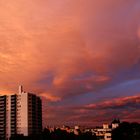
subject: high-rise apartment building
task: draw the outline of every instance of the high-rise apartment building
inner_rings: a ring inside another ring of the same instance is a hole
[[[28,136],[36,134],[40,134],[42,130],[42,103],[41,99],[37,96],[31,93],[24,92],[22,89],[22,86],[20,86],[19,89],[19,93],[17,94],[8,95],[0,96],[0,140],[4,140],[8,139],[12,136],[18,134],[23,134],[24,136]]]

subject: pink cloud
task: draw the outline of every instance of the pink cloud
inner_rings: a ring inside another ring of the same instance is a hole
[[[15,94],[18,85],[21,84],[25,86],[27,91],[32,91],[45,97],[46,101],[53,102],[61,101],[66,99],[69,97],[73,98],[74,96],[86,94],[89,92],[93,93],[98,92],[109,86],[121,82],[117,79],[121,71],[130,70],[136,65],[139,65],[140,56],[139,29],[139,8],[137,0],[128,0],[127,5],[125,0],[112,1],[112,0],[103,1],[83,0],[74,1],[68,0],[63,1],[51,0],[46,1],[40,0],[29,1],[25,0],[18,1],[18,0],[6,2],[3,0],[0,1],[0,78],[0,87],[4,90],[8,89]],[[133,103],[132,100],[126,99],[121,100],[114,100],[114,103],[110,101],[107,101],[102,104],[97,105],[101,107],[106,106],[106,108],[113,105],[116,106],[120,106],[127,102]],[[125,81],[133,78],[133,75],[131,75],[122,78],[121,81]],[[96,103],[91,105],[96,108]],[[68,114],[70,113],[64,109]],[[82,109],[80,113],[84,112]]]
[[[71,104],[72,105],[66,106],[56,106],[48,107],[47,109],[48,115],[44,116],[48,120],[48,124],[50,124],[52,125],[54,121],[54,124],[75,124],[79,123],[82,125],[91,125],[89,126],[96,125],[101,125],[106,122],[109,123],[116,117],[121,119],[121,121],[132,121],[130,122],[140,121],[139,117],[140,113],[138,110],[138,109],[140,105],[140,96],[138,95],[136,96],[131,96],[119,98],[112,99],[110,100],[100,101],[95,104],[89,104],[81,106],[75,106]],[[52,111],[53,109],[53,113]]]
[[[114,72],[123,68],[130,68],[139,61],[139,49],[135,40],[129,40],[130,37],[124,32],[120,39],[120,34],[116,34],[117,30],[112,29],[108,30],[107,36],[102,38],[102,30],[98,29],[101,27],[106,29],[106,25],[96,25],[98,21],[96,17],[102,18],[102,14],[108,15],[112,9],[114,13],[119,7],[123,6],[123,0],[116,2],[112,2],[110,1],[101,3],[96,1],[89,0],[88,2],[82,1],[73,2],[69,1],[65,2],[57,2],[58,6],[54,3],[57,1],[50,2],[40,1],[36,0],[34,3],[25,1],[10,3],[1,2],[1,17],[4,17],[1,27],[1,39],[0,43],[2,47],[0,48],[1,52],[0,59],[1,66],[0,70],[3,74],[0,75],[1,80],[2,78],[1,86],[6,87],[8,86],[14,90],[18,84],[23,83],[29,90],[29,87],[34,88],[33,83],[40,80],[46,75],[51,71],[54,73],[54,88],[61,86],[67,81],[71,81],[71,77],[84,74],[86,72],[96,72],[99,76],[108,77],[105,73]],[[88,31],[85,27],[85,21],[91,30],[93,34],[88,34],[92,37],[89,41],[85,36]],[[88,16],[92,19],[90,23],[86,20]],[[117,26],[112,20],[110,24]],[[95,22],[92,28],[90,24]],[[135,2],[129,1],[132,5]],[[131,14],[137,14],[137,11],[136,11]],[[113,35],[113,39],[108,39]],[[108,9],[104,14],[103,11],[107,9]],[[58,15],[61,20],[58,21]],[[51,89],[42,89],[47,91]],[[52,9],[48,7],[52,5]],[[98,78],[96,82],[100,82]],[[60,6],[65,5],[65,8]],[[112,6],[116,8],[113,10]],[[90,14],[93,9],[92,15]],[[91,6],[95,7],[91,8]],[[110,18],[108,22],[110,22]],[[130,34],[131,36],[131,29]],[[12,80],[12,87],[11,85]]]
[[[45,99],[52,102],[56,102],[61,100],[61,98],[56,96],[54,96],[48,93],[42,93],[39,95],[45,98]]]
[[[130,96],[121,98],[113,99],[105,101],[100,102],[95,104],[90,104],[86,106],[85,107],[85,108],[90,109],[111,109],[115,108],[113,109],[117,108],[115,109],[119,108],[120,109],[124,107],[134,107],[135,109],[135,105],[140,105],[140,97],[139,95],[137,96]]]

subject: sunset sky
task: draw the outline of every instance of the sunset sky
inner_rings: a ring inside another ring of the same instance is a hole
[[[109,122],[116,117],[126,121],[135,121],[140,122],[140,0],[8,0],[10,1],[0,0],[0,94],[16,93],[19,85],[23,85],[26,91],[33,92],[42,97],[43,103],[43,124],[46,125],[70,124],[91,125],[98,125],[103,123],[101,122]]]

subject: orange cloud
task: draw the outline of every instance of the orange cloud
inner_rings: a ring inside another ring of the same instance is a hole
[[[59,97],[54,96],[48,93],[42,93],[39,95],[45,98],[45,99],[52,102],[56,102],[61,100],[61,98]]]
[[[69,98],[74,98],[74,96],[90,93],[95,93],[92,95],[96,96],[95,92],[98,93],[108,88],[125,81],[138,78],[139,76],[140,45],[139,40],[139,10],[138,1],[134,0],[128,0],[127,5],[125,0],[111,1],[113,0],[102,1],[94,0],[81,0],[73,1],[69,0],[65,1],[51,0],[44,1],[36,0],[19,0],[9,1],[7,4],[4,0],[0,0],[0,4],[0,80],[0,87],[5,90],[8,89],[13,92],[16,93],[17,86],[21,84],[25,86],[27,91],[34,90],[32,91],[44,97],[48,101],[56,102],[61,100],[62,101]],[[114,100],[114,105],[120,102]],[[134,75],[133,69],[137,70]],[[105,105],[110,105],[110,102]],[[66,113],[70,115],[69,112]]]
[[[16,94],[12,91],[8,90],[3,89],[5,90],[0,90],[0,95],[5,95]]]
[[[9,87],[11,89],[16,89],[17,85],[22,84],[28,88],[36,89],[33,83],[42,80],[51,70],[54,76],[53,83],[53,89],[63,85],[74,77],[81,75],[87,72],[95,72],[101,76],[108,77],[107,73],[119,70],[131,67],[139,61],[139,52],[137,46],[137,41],[129,40],[130,37],[126,38],[127,34],[124,32],[120,39],[120,34],[116,28],[115,32],[113,27],[116,25],[110,18],[107,22],[111,24],[110,29],[106,29],[106,25],[98,24],[97,16],[102,19],[103,15],[112,16],[110,15],[112,8],[105,2],[101,3],[96,1],[89,0],[88,2],[83,1],[70,2],[72,1],[62,2],[57,2],[57,6],[55,2],[35,1],[35,2],[21,1],[20,2],[16,1],[13,3],[6,3],[1,0],[1,11],[0,17],[3,17],[1,25],[1,31],[0,35],[1,37],[0,44],[5,47],[0,47],[0,62],[1,66],[0,69],[1,73],[0,78],[4,81],[0,83],[3,88]],[[113,11],[123,4],[123,0],[119,3],[108,0],[113,7],[115,7]],[[46,90],[44,86],[42,90],[51,92],[51,88]],[[132,23],[130,34],[134,32]],[[92,20],[88,23],[87,17],[88,17]],[[107,35],[105,37],[103,33],[107,31]],[[90,31],[85,27],[88,27],[92,30]],[[95,86],[92,83],[87,85]],[[105,28],[100,31],[100,27]],[[96,80],[98,82],[104,78]],[[60,6],[65,5],[65,8]],[[91,28],[90,23],[93,23]],[[131,14],[138,14],[135,12]]]

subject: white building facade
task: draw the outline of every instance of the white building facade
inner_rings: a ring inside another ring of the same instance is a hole
[[[24,136],[28,136],[36,134],[40,134],[42,131],[42,102],[40,98],[33,94],[25,92],[22,90],[22,86],[20,86],[19,89],[19,93],[17,94],[0,96],[0,140],[6,140],[13,136],[17,134],[23,134]]]

